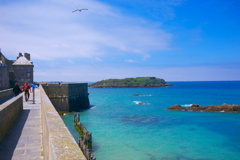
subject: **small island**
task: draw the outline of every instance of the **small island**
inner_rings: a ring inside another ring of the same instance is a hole
[[[162,79],[154,77],[137,77],[135,78],[116,79],[110,79],[99,81],[90,85],[89,86],[89,87],[94,88],[112,88],[129,87],[160,87],[173,86],[171,85],[166,83],[164,79]]]
[[[177,104],[174,105],[170,107],[166,109],[169,109],[167,110],[183,111],[187,111],[204,112],[240,112],[240,105],[233,104],[233,105],[226,104],[218,105],[212,105],[201,107],[200,106],[196,104],[192,104],[189,108],[182,107],[181,105]]]

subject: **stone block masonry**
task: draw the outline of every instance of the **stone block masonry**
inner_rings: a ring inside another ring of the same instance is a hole
[[[55,108],[49,99],[41,85],[40,87],[41,107],[42,133],[43,131],[43,150],[44,160],[86,160],[86,157],[85,157],[67,128],[59,115],[56,111]]]
[[[0,138],[0,142],[1,142],[12,126],[23,110],[23,105],[22,100],[23,102],[22,95],[22,94],[19,95],[9,100],[1,105],[0,106]]]
[[[89,95],[88,90],[88,84],[86,83],[40,83],[44,89],[49,98],[57,111],[60,112],[77,112],[84,109],[88,109],[90,107],[88,95]]]
[[[0,103],[3,101],[13,97],[14,95],[12,87],[11,89],[1,90],[0,93]]]

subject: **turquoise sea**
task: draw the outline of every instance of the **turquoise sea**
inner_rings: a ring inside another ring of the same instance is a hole
[[[228,104],[240,104],[240,81],[203,81],[199,82],[167,82],[175,86],[171,87],[149,88],[89,88],[91,108],[80,113],[80,120],[92,134],[93,138],[93,153],[98,160],[240,160],[240,113],[212,112],[202,112],[170,111],[165,109],[175,104],[179,104],[187,107],[191,104],[198,104],[202,106],[227,103]],[[78,135],[73,125],[73,115],[66,115],[61,117],[76,140]],[[133,96],[133,94],[152,95],[150,96],[143,96],[139,97]],[[145,105],[138,105],[139,102],[148,103]]]

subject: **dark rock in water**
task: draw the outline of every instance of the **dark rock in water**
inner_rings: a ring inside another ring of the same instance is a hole
[[[194,104],[189,107],[190,108],[185,108],[179,105],[175,105],[171,107],[168,108],[168,110],[180,110],[191,111],[208,112],[240,112],[240,105],[233,104],[233,105],[226,104],[218,105],[211,105],[202,107],[198,106],[200,105]]]
[[[185,110],[187,109],[183,107],[180,105],[176,104],[168,108],[168,110]]]
[[[200,107],[200,106],[196,104],[193,104],[189,107]]]
[[[147,105],[147,103],[140,102],[140,103],[137,104],[139,105]]]
[[[200,106],[196,104],[193,104],[186,110],[191,111],[200,111],[206,109],[204,107],[200,107]]]
[[[132,95],[135,96],[152,96],[150,95],[146,95],[136,94]]]
[[[135,94],[132,96],[143,96],[140,94]]]
[[[214,105],[206,106],[206,107],[205,111],[215,111],[219,112],[217,111],[232,112],[240,112],[240,105],[233,105],[224,104],[220,105]]]

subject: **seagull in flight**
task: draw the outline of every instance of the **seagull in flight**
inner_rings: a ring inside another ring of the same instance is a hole
[[[72,12],[72,13],[77,11],[81,12],[83,10],[89,10],[87,9],[77,9],[73,11]]]

